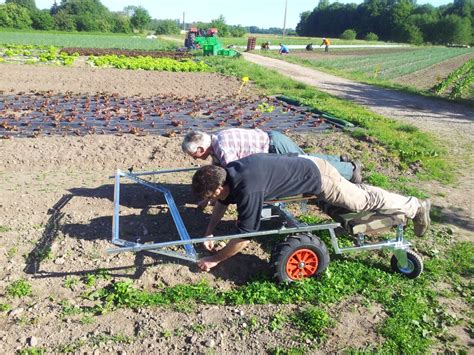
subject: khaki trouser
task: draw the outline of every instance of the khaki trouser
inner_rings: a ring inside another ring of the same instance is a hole
[[[388,213],[404,213],[408,218],[413,219],[420,205],[419,199],[412,197],[407,197],[386,191],[380,188],[362,184],[353,184],[341,176],[336,169],[324,160],[318,158],[305,155],[300,155],[299,157],[310,159],[317,165],[321,175],[321,192],[318,197],[333,205],[345,208],[354,212],[371,211],[378,211]]]

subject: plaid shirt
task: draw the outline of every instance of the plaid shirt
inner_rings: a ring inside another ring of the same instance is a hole
[[[269,149],[270,139],[267,133],[259,129],[250,129],[233,128],[221,131],[211,137],[212,156],[214,164],[220,165],[224,167],[230,162],[241,159],[250,155],[258,153],[268,153]]]

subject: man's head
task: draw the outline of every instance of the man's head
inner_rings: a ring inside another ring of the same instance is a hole
[[[207,165],[200,168],[194,175],[192,179],[192,185],[193,193],[200,198],[217,199],[220,197],[224,197],[222,194],[225,189],[224,185],[227,177],[227,173],[225,169],[221,167],[213,165]]]
[[[184,138],[182,145],[182,150],[187,154],[191,156],[195,159],[206,159],[209,155],[211,151],[211,136],[205,132],[197,131],[190,131]]]

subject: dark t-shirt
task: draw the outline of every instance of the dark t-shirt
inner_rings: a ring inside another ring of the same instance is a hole
[[[315,164],[309,159],[275,154],[255,154],[230,163],[225,168],[227,172],[226,182],[230,191],[228,197],[220,202],[226,205],[233,203],[237,204],[239,232],[244,233],[258,231],[260,224],[260,216],[264,201],[302,194],[318,195],[321,190],[321,178],[319,170]]]

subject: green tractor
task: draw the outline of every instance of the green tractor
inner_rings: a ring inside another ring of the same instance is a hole
[[[188,32],[185,41],[185,46],[188,50],[197,49],[203,49],[203,55],[205,56],[216,55],[227,56],[231,57],[239,55],[239,52],[233,49],[227,49],[223,48],[220,42],[217,37],[217,28],[211,28],[206,31],[199,29],[195,28],[191,28]]]

